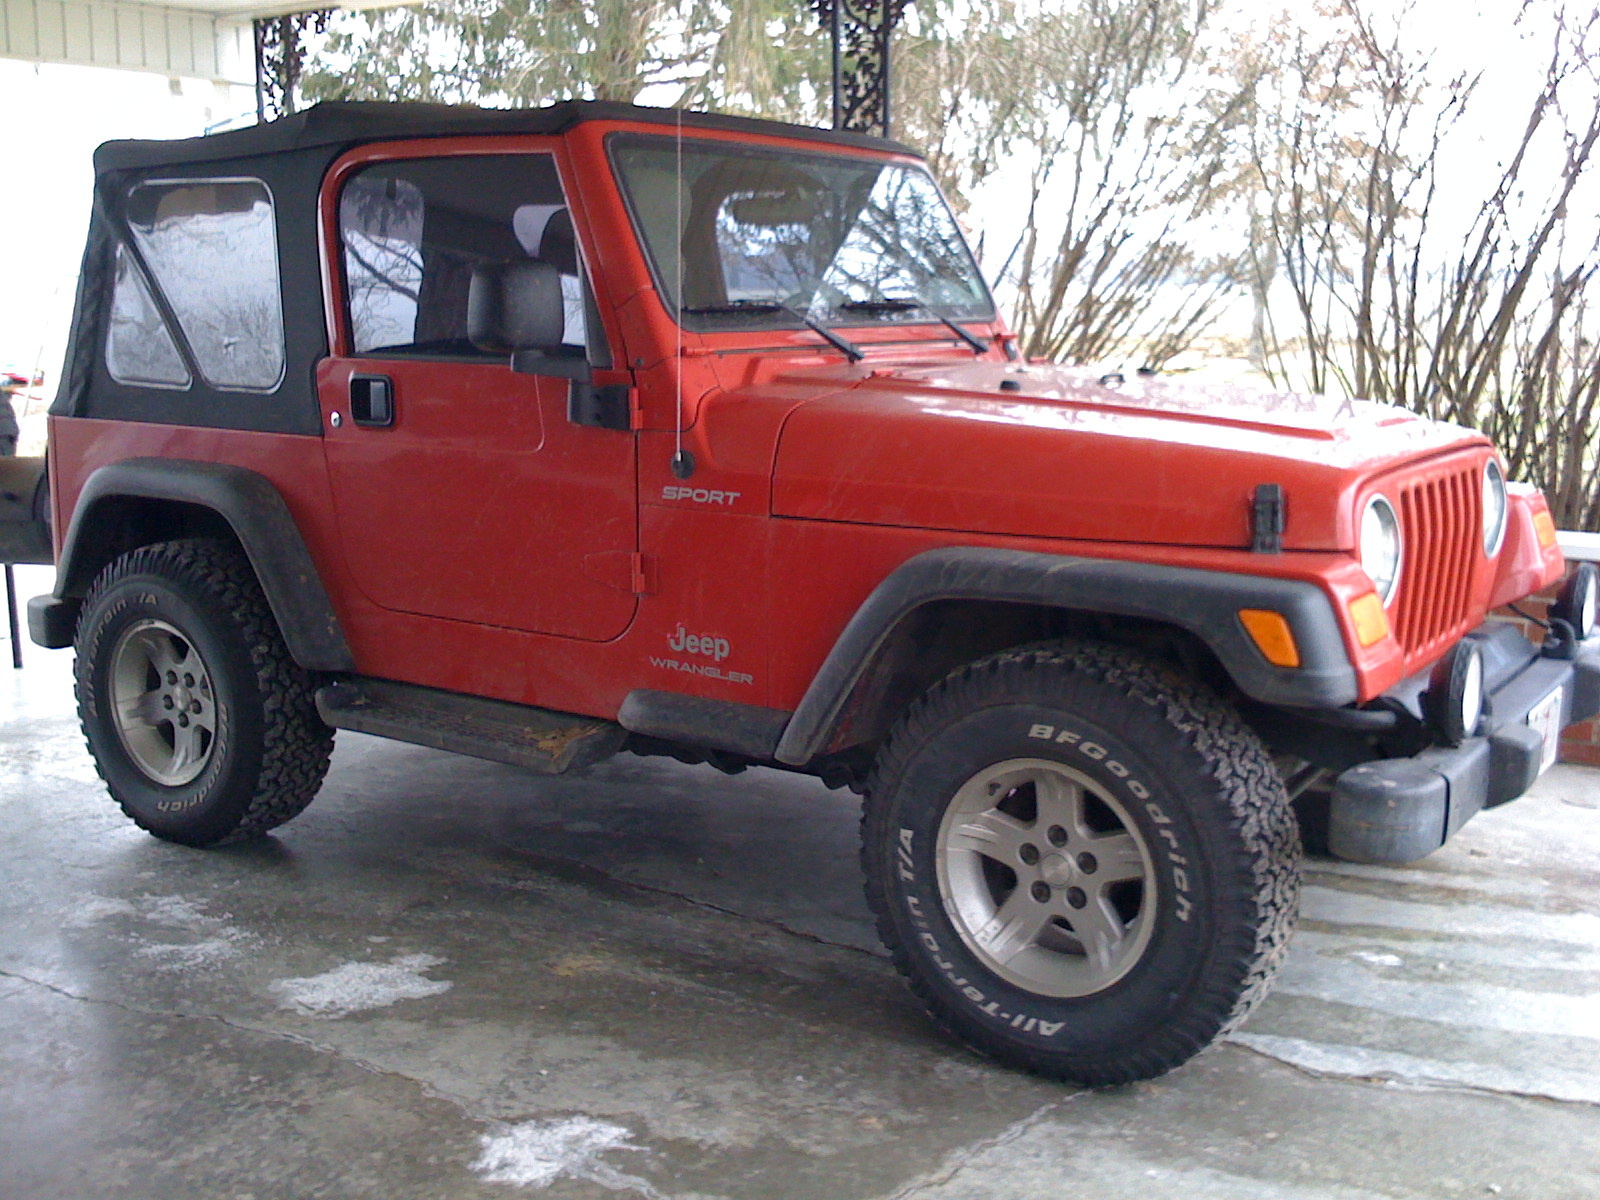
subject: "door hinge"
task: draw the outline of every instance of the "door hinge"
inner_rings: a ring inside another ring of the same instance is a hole
[[[636,387],[622,384],[595,385],[590,382],[575,380],[569,384],[568,407],[568,419],[573,424],[620,430],[639,428],[640,403]]]
[[[619,551],[603,551],[584,555],[580,568],[586,578],[610,588],[639,595],[655,591],[656,571],[655,560],[639,552]]]
[[[634,593],[640,595],[649,594],[655,590],[655,572],[654,561],[641,553],[633,553],[631,557],[631,586]]]

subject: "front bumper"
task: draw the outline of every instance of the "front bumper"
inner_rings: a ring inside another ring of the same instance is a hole
[[[1530,644],[1508,625],[1485,625],[1472,635],[1494,650],[1499,666],[1492,676],[1483,734],[1454,747],[1434,746],[1411,757],[1377,760],[1346,769],[1335,781],[1329,816],[1329,848],[1336,857],[1368,863],[1407,863],[1435,851],[1479,810],[1513,800],[1525,793],[1542,772],[1544,744],[1540,733],[1529,725],[1529,715],[1558,688],[1563,689],[1559,728],[1600,714],[1600,635],[1579,644],[1575,658],[1552,657]]]

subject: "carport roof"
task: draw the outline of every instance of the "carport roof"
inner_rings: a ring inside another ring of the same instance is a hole
[[[39,63],[76,65],[145,71],[249,86],[254,74],[252,21],[292,14],[318,5],[318,0],[168,0],[143,4],[137,0],[0,0],[0,57]],[[350,9],[389,7],[407,0],[346,0],[322,6]]]

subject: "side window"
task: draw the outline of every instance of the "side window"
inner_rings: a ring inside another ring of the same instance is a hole
[[[553,159],[546,154],[445,157],[378,164],[354,174],[341,191],[339,212],[348,320],[355,354],[434,355],[503,359],[474,346],[467,336],[467,297],[474,266],[532,258],[548,262],[560,271],[565,307],[564,344],[581,349],[585,343],[585,302],[577,244]]]
[[[106,350],[107,368],[112,377],[120,382],[140,385],[188,388],[191,377],[161,316],[130,256],[119,245],[116,255],[114,288]]]
[[[271,195],[264,183],[253,179],[146,181],[129,191],[125,212],[129,231],[151,274],[151,281],[174,313],[204,382],[220,390],[267,391],[276,387],[284,370],[284,340],[275,225]],[[183,387],[190,382],[171,331],[167,328],[143,278],[126,249],[119,247],[106,353],[108,372],[122,383]]]

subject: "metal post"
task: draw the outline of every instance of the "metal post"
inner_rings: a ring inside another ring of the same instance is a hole
[[[22,669],[22,659],[14,573],[13,565],[7,561],[4,566],[8,620],[12,662],[14,669]]]
[[[831,34],[833,59],[833,101],[834,127],[888,136],[890,128],[890,54],[893,31],[911,0],[813,0],[814,9]]]
[[[842,56],[841,33],[841,12],[842,0],[824,0],[828,11],[831,37],[832,87],[832,127],[837,130],[842,127]]]
[[[891,138],[891,99],[892,95],[891,56],[891,40],[893,27],[906,6],[902,3],[897,11],[892,14],[888,11],[892,0],[881,0],[885,9],[884,17],[876,33],[878,45],[878,60],[881,65],[881,81],[878,102],[881,113],[880,124],[882,137]]]
[[[332,9],[323,9],[257,19],[253,23],[255,51],[257,115],[260,123],[292,114],[296,109],[296,91],[304,64],[303,37],[307,32],[325,32]]]

